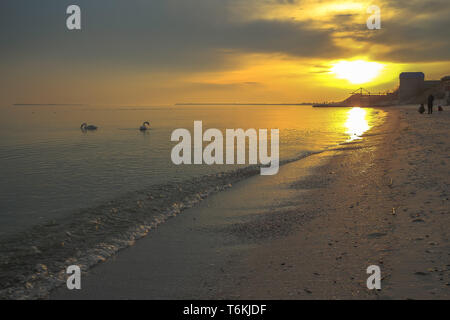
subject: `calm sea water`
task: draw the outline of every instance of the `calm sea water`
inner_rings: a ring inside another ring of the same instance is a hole
[[[86,269],[107,258],[149,232],[155,227],[211,194],[228,188],[233,184],[260,172],[255,166],[205,165],[172,165],[170,154],[175,143],[170,141],[171,132],[178,128],[188,128],[192,133],[194,120],[203,120],[203,129],[217,128],[225,132],[226,128],[280,129],[280,157],[283,162],[294,161],[340,143],[355,139],[383,118],[383,112],[371,109],[315,108],[308,106],[192,106],[146,107],[54,106],[8,106],[0,109],[0,298],[29,298],[44,297],[51,289],[65,281],[67,264],[76,264]],[[84,122],[97,125],[99,129],[94,132],[81,132],[80,125]],[[145,121],[151,122],[151,130],[143,133],[137,129]]]
[[[328,108],[313,108],[309,106],[197,106],[141,107],[57,106],[12,106],[0,108],[0,205],[0,235],[19,231],[40,223],[70,215],[77,210],[94,206],[129,192],[142,189],[147,186],[177,181],[214,172],[233,170],[233,166],[176,166],[171,163],[170,152],[174,144],[170,140],[171,132],[177,128],[188,128],[192,133],[194,120],[203,120],[203,128],[217,128],[223,130],[227,128],[280,128],[280,159],[293,158],[307,151],[317,151],[344,141],[363,130],[364,124],[371,125],[377,118],[373,116],[374,110],[368,109],[349,124],[351,117],[350,109]],[[83,133],[79,128],[84,121],[99,126],[98,131]],[[137,128],[147,119],[151,124],[151,130],[142,134]]]

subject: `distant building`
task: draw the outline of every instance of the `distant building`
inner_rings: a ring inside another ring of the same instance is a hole
[[[450,76],[446,76],[442,78],[441,77],[440,86],[440,90],[441,96],[439,97],[441,101],[439,101],[437,102],[441,104],[439,105],[450,105]]]
[[[404,72],[399,74],[399,80],[400,82],[398,92],[398,99],[403,102],[404,101],[408,101],[415,98],[419,94],[424,90],[425,77],[424,73],[420,72]]]
[[[424,96],[430,94],[438,95],[437,97],[443,105],[447,105],[450,103],[449,99],[450,92],[449,88],[450,76],[444,77],[440,80],[429,80],[425,81],[425,75],[421,72],[402,72],[399,77],[400,82],[398,90],[398,99],[400,103],[424,103]]]
[[[412,104],[427,103],[427,97],[431,94],[435,97],[434,104],[437,106],[450,106],[450,76],[446,76],[438,80],[430,80],[426,81],[424,73],[420,72],[404,72],[399,75],[399,87],[393,92],[379,93],[372,93],[362,87],[351,93],[351,96],[342,101],[334,103],[328,103],[313,105],[318,107],[335,106],[361,107],[374,106],[389,106],[403,104]]]

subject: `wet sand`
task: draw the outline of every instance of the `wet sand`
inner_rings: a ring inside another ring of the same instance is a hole
[[[134,245],[82,275],[82,289],[74,292],[61,287],[52,293],[51,299],[227,299],[418,299],[450,299],[450,255],[449,234],[450,218],[448,194],[449,158],[448,126],[450,115],[448,111],[431,115],[420,115],[414,107],[387,108],[388,116],[384,124],[371,129],[364,138],[323,153],[283,166],[276,177],[257,176],[236,184],[231,189],[209,197],[198,206],[187,210],[175,218],[167,221]],[[381,291],[371,291],[366,288],[366,268],[373,263],[380,266],[383,279]]]

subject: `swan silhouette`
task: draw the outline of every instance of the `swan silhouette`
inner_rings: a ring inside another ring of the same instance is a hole
[[[145,131],[149,129],[150,123],[147,121],[146,121],[140,126],[139,130],[141,131]]]
[[[82,125],[81,123],[80,129],[83,131],[93,130],[97,130],[98,128],[97,126],[93,125],[88,125],[87,123],[83,123]]]

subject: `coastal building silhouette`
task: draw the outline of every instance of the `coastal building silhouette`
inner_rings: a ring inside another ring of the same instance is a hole
[[[415,97],[418,93],[423,91],[425,79],[425,76],[423,72],[402,72],[399,76],[399,82],[398,97],[400,101],[404,101]]]
[[[445,95],[442,84],[445,77],[440,80],[425,80],[425,76],[423,72],[401,72],[399,78],[398,99],[399,103],[423,103],[424,98],[424,94],[431,93],[442,97]]]
[[[312,105],[315,107],[358,107],[381,106],[390,106],[402,104],[418,104],[427,102],[427,98],[431,93],[435,98],[435,105],[446,106],[450,105],[450,76],[445,76],[438,80],[425,80],[425,74],[422,72],[402,72],[399,76],[399,87],[393,92],[388,91],[384,93],[373,93],[364,88],[360,88],[350,93],[350,96],[344,100],[339,102],[316,104]]]
[[[447,106],[450,105],[450,76],[446,76],[442,78],[441,79],[441,91],[443,96],[441,97],[440,98],[439,94],[437,98],[443,100],[441,101],[437,101],[438,105],[447,105]]]

